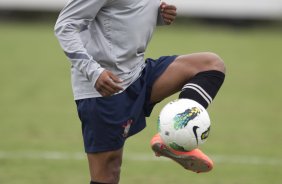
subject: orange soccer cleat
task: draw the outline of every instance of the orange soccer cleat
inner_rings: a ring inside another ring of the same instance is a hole
[[[213,167],[213,163],[211,159],[201,151],[199,149],[195,149],[187,152],[177,151],[170,148],[164,144],[159,134],[157,134],[152,138],[151,143],[151,145],[152,149],[158,157],[160,156],[164,156],[169,158],[175,161],[185,168],[185,169],[190,170],[197,173],[206,172],[210,171]]]

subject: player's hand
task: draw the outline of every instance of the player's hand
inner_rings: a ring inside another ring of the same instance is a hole
[[[118,84],[122,82],[118,77],[111,72],[107,70],[104,70],[100,75],[95,84],[95,87],[96,89],[103,97],[110,96],[122,90],[124,89],[119,85]]]
[[[170,25],[175,19],[177,15],[176,11],[176,7],[173,5],[169,5],[164,2],[162,2],[160,6],[161,14],[165,23],[165,24]]]

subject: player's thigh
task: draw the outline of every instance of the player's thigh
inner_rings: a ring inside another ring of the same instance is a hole
[[[122,162],[123,149],[121,147],[121,149],[113,151],[102,152],[98,153],[88,153],[87,155],[88,159],[91,178],[93,181],[97,181],[111,183],[118,183],[119,180],[120,170]]]
[[[223,62],[220,57],[213,53],[205,52],[203,53],[197,53],[186,55],[182,55],[177,57],[174,62],[170,64],[163,74],[156,80],[152,88],[151,97],[151,102],[156,102],[160,101],[169,96],[179,91],[187,82],[190,79],[198,73],[203,71],[212,70],[218,70],[224,72],[225,68]]]

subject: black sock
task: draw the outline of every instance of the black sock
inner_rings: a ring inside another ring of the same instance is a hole
[[[223,83],[225,76],[226,75],[222,72],[214,70],[209,70],[211,71],[207,71],[201,72],[196,75],[191,79],[189,80],[187,84],[183,86],[182,90],[180,93],[179,98],[185,98],[190,99],[196,101],[202,105],[203,107],[207,108],[208,106],[212,101]]]

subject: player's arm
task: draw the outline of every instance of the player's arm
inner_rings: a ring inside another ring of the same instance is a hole
[[[176,8],[174,5],[170,5],[165,3],[166,2],[161,2],[159,11],[158,24],[163,24],[170,25],[175,19],[177,15]]]
[[[94,20],[98,12],[109,0],[71,0],[65,7],[61,12],[56,23],[55,28],[55,33],[59,41],[62,48],[74,67],[82,73],[96,88],[103,96],[107,96],[116,93],[122,89],[114,83],[119,83],[115,76],[109,74],[109,72],[103,72],[106,70],[100,66],[86,50],[80,37],[80,32],[81,32],[88,28],[89,23]],[[99,83],[98,88],[103,88],[98,90],[96,85],[98,78],[103,80]],[[103,73],[103,77],[99,77]],[[102,93],[99,91],[107,91]]]

